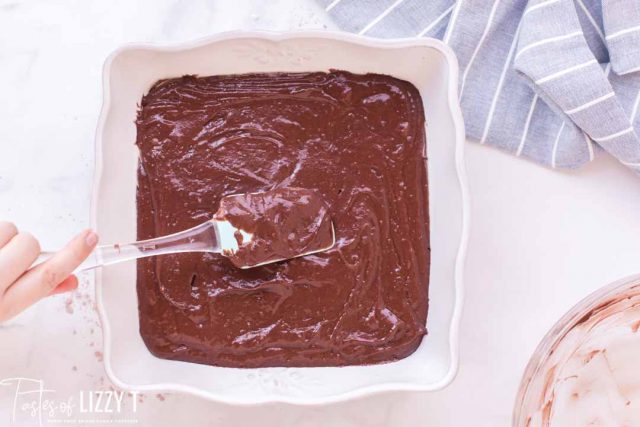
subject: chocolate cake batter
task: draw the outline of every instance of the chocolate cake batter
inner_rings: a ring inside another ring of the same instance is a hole
[[[356,75],[340,71],[325,73],[280,73],[201,77],[187,76],[157,82],[143,99],[137,122],[137,144],[140,150],[137,199],[139,240],[184,230],[210,219],[223,196],[293,187],[312,189],[326,201],[335,229],[336,244],[325,252],[245,270],[239,269],[221,255],[201,253],[176,254],[139,260],[137,277],[141,334],[150,351],[158,357],[232,367],[361,365],[397,360],[414,352],[426,332],[430,258],[424,116],[420,95],[412,84],[385,75]]]
[[[236,267],[244,268],[295,257],[328,249],[333,245],[334,239],[332,225],[325,202],[315,191],[301,188],[278,188],[266,192],[241,194],[224,197],[220,202],[220,208],[213,217],[217,220],[226,220],[234,227],[252,235],[248,242],[240,231],[233,233],[238,245],[238,251],[224,253]]]

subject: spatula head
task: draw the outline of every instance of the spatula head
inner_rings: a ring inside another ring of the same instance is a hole
[[[329,208],[319,194],[313,190],[301,188],[278,188],[263,192],[230,195],[222,198],[219,209],[213,218],[218,222],[221,234],[222,253],[226,256],[239,268],[250,268],[329,250],[335,245],[335,229],[330,217]],[[233,239],[229,238],[232,232]]]

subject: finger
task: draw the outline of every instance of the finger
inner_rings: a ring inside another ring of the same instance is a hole
[[[40,252],[40,247],[38,242],[30,233],[20,232],[11,239],[4,247],[0,248],[0,295],[31,266],[38,256]]]
[[[73,239],[50,259],[44,263],[28,271],[8,288],[2,302],[4,308],[16,314],[40,299],[48,295],[73,272],[91,252],[97,243],[98,237],[93,231],[89,230],[81,233]]]
[[[58,285],[54,289],[49,295],[54,295],[63,293],[68,292],[74,290],[78,287],[78,280],[75,275],[71,275]]]
[[[18,230],[14,224],[6,221],[0,221],[0,248],[6,245],[14,236],[18,234]]]

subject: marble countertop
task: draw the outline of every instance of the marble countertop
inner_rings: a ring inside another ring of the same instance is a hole
[[[264,426],[460,426],[491,427],[508,425],[521,372],[542,335],[568,308],[592,290],[621,277],[640,271],[640,179],[603,154],[579,172],[553,171],[470,142],[466,147],[472,207],[470,240],[465,276],[465,308],[461,329],[461,365],[454,384],[440,392],[426,393],[407,392],[382,394],[338,404],[305,407],[277,404],[246,408],[218,404],[183,395],[126,396],[123,413],[92,413],[99,423],[133,418],[141,426],[253,426],[258,422]],[[264,29],[333,28],[326,15],[309,0],[191,0],[127,0],[103,1],[69,0],[0,0],[0,201],[0,218],[9,219],[38,236],[44,248],[58,248],[70,235],[88,226],[93,160],[93,136],[101,101],[101,70],[103,59],[124,42],[180,42],[231,29]],[[92,390],[112,390],[101,364],[101,332],[93,301],[93,284],[85,276],[77,293],[47,299],[0,328],[0,379],[19,377],[42,380],[59,401]],[[19,410],[13,421],[15,387],[0,385],[0,425],[40,426],[39,418]],[[88,425],[78,407],[74,425]],[[55,425],[45,414],[42,425]]]

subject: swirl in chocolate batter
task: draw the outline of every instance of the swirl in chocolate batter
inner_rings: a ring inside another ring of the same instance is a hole
[[[209,219],[224,196],[293,187],[313,190],[325,201],[335,229],[336,244],[325,252],[242,271],[221,255],[197,253],[171,255],[138,260],[138,291],[141,335],[149,349],[158,357],[232,367],[295,366],[329,366],[380,363],[405,357],[415,351],[426,331],[430,258],[424,116],[421,97],[414,85],[388,76],[334,71],[327,73],[281,73],[202,77],[187,76],[157,82],[143,99],[137,122],[137,144],[140,150],[138,193],[138,238],[145,239],[186,229]]]

